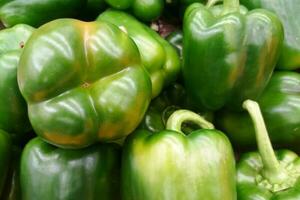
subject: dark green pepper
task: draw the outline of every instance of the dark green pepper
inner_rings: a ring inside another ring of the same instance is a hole
[[[275,72],[265,90],[258,100],[268,129],[269,135],[274,146],[279,147],[287,147],[294,150],[300,150],[300,78],[300,74],[295,72]],[[243,111],[242,113],[230,112],[225,110],[217,114],[217,121],[218,127],[225,132],[233,143],[233,145],[241,149],[252,149],[256,146],[254,130],[249,115]]]
[[[144,118],[140,124],[139,127],[153,132],[157,132],[161,131],[165,129],[166,121],[171,113],[170,112],[174,111],[181,107],[185,94],[185,91],[181,85],[172,85],[164,91],[161,95],[154,99],[153,100],[150,104],[146,113],[144,116]]]
[[[182,59],[183,43],[183,34],[181,30],[177,30],[169,34],[166,38],[166,40],[174,46],[177,50],[178,54],[179,54],[181,59]]]
[[[241,0],[241,3],[247,7],[247,8],[252,9],[261,8],[269,10],[273,12],[278,16],[282,23],[284,28],[284,38],[283,47],[278,64],[277,63],[277,68],[281,69],[285,69],[292,70],[300,67],[300,19],[300,4],[299,0]]]
[[[142,121],[139,126],[139,128],[144,129],[146,129],[152,132],[159,132],[165,130],[165,128],[167,120],[172,113],[173,112],[181,108],[187,109],[189,107],[185,89],[184,89],[182,85],[178,84],[174,84],[164,90],[157,98],[156,98],[152,100],[144,117]]]
[[[224,0],[222,5],[212,6],[210,1],[206,7],[199,3],[191,4],[186,11],[183,24],[184,39],[183,37],[183,75],[186,89],[188,93],[194,101],[198,103],[200,108],[212,110],[216,110],[226,106],[232,109],[241,109],[241,105],[244,100],[249,98],[253,99],[257,99],[265,87],[270,78],[280,53],[281,46],[283,39],[283,29],[278,17],[274,14],[266,10],[255,10],[248,12],[246,8],[239,6],[239,0]]]
[[[79,11],[86,6],[86,0],[25,0],[0,0],[0,18],[2,22],[6,27],[10,27],[19,24],[27,24],[32,26],[37,27],[41,25],[54,19],[68,17],[74,17],[79,14]]]
[[[5,182],[9,168],[11,160],[12,141],[11,140],[10,135],[4,131],[0,129],[0,169],[0,196],[1,198]]]
[[[152,98],[158,96],[162,89],[176,80],[178,74],[180,69],[180,62],[179,57],[175,49],[165,40],[149,27],[143,24],[136,19],[132,16],[126,13],[121,11],[111,10],[107,10],[99,16],[97,20],[111,23],[117,26],[126,33],[133,39],[137,46],[139,50],[141,55],[141,59],[145,67],[149,73],[151,78],[152,84]]]
[[[196,200],[200,199],[211,200],[236,200],[235,163],[233,152],[229,141],[225,135],[221,132],[213,129],[213,125],[198,115],[188,110],[176,110],[170,117],[167,122],[166,129],[162,131],[154,133],[144,129],[137,130],[126,138],[123,148],[122,163],[122,183],[121,188],[123,200],[152,200],[156,199],[171,200]],[[199,129],[186,136],[181,130],[181,126],[184,121],[189,121],[195,123],[205,129]]]
[[[21,56],[18,71],[18,81],[20,90],[28,105],[29,118],[36,133],[49,143],[65,148],[80,148],[88,146],[99,141],[112,141],[124,137],[130,133],[137,127],[146,111],[151,99],[151,80],[141,61],[139,52],[133,41],[122,31],[112,24],[101,21],[87,22],[71,19],[60,19],[47,23],[36,30],[28,41]]]
[[[22,154],[21,161],[21,169],[20,173],[22,196],[23,200],[96,200],[100,199],[111,200],[116,200],[121,199],[120,194],[120,178],[121,152],[119,146],[112,144],[100,144],[78,150],[71,150],[61,149],[46,143],[39,138],[35,138],[27,144]]]
[[[0,97],[0,129],[4,130],[12,134],[14,141],[21,139],[31,128],[28,118],[27,110],[27,106],[25,101],[20,93],[17,81],[17,71],[20,55],[28,39],[32,33],[34,29],[27,25],[20,25],[5,29],[0,31]]]
[[[9,164],[9,169],[7,173],[6,181],[5,182],[5,186],[3,191],[3,195],[1,197],[2,200],[22,200],[21,196],[20,177],[20,163],[21,153],[22,151],[20,147],[14,145],[11,150],[12,152],[11,161]]]
[[[247,109],[253,121],[258,148],[259,152],[252,152],[242,155],[242,156],[237,166],[237,191],[239,200],[298,200],[300,197],[300,159],[297,154],[289,150],[279,150],[275,153],[272,147],[264,121],[258,105],[255,101],[248,100],[243,103],[245,109]]]
[[[124,10],[127,9],[131,11],[136,17],[143,21],[150,21],[155,19],[159,17],[162,13],[164,6],[164,0],[105,0],[107,4],[111,6],[112,8]]]
[[[152,100],[148,108],[147,112],[146,112],[142,121],[139,126],[140,129],[144,129],[148,130],[152,132],[159,132],[165,130],[166,126],[167,120],[173,112],[179,109],[183,109],[198,110],[192,104],[188,98],[185,90],[183,86],[177,83],[170,86],[163,91],[158,97]],[[182,126],[182,130],[184,133],[188,133],[192,131],[196,128],[193,124],[189,123],[184,123]],[[211,121],[213,118],[212,112],[205,112],[207,113],[202,113],[203,117]]]

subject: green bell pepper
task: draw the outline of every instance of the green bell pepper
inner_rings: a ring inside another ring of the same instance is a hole
[[[0,199],[5,200],[22,200],[21,196],[20,177],[20,161],[21,153],[22,151],[20,147],[14,145],[11,150],[12,152],[11,161],[9,164],[9,169],[7,173],[7,177],[5,182],[5,186],[3,190],[3,194]]]
[[[2,22],[6,27],[10,27],[19,24],[27,24],[32,26],[37,27],[45,23],[58,18],[70,17],[74,17],[78,14],[80,10],[86,6],[86,0],[42,0],[44,1],[38,0],[0,0],[0,18]]]
[[[167,122],[166,129],[156,133],[143,129],[137,130],[126,138],[123,148],[122,163],[122,181],[121,186],[122,196],[124,200],[151,200],[155,199],[166,200],[196,200],[200,199],[211,200],[218,200],[222,199],[231,200],[236,200],[235,160],[230,142],[222,132],[213,129],[213,125],[198,115],[188,110],[176,110],[170,117]],[[204,128],[192,132],[187,136],[181,132],[181,124],[186,121],[190,121]]]
[[[7,171],[8,172],[11,159],[11,156],[12,142],[9,134],[4,131],[0,129],[0,169],[0,198],[2,195],[2,193],[7,175]]]
[[[48,23],[37,29],[28,41],[21,56],[18,71],[18,81],[20,90],[28,105],[29,118],[36,133],[49,143],[65,148],[80,148],[88,146],[98,141],[110,141],[124,137],[133,131],[142,119],[151,99],[151,83],[149,75],[142,65],[137,47],[131,39],[122,31],[115,26],[105,22],[84,22],[72,19],[59,19]]]
[[[295,72],[275,72],[262,95],[258,100],[269,132],[269,135],[274,146],[279,147],[287,147],[293,150],[300,150],[300,78],[300,74]],[[242,150],[255,148],[256,144],[255,139],[255,132],[249,116],[246,112],[239,113],[225,111],[215,114],[218,116],[217,121],[218,128],[224,131],[228,135],[234,146]]]
[[[21,158],[20,176],[22,196],[23,200],[96,200],[100,199],[111,200],[115,200],[120,199],[120,180],[121,150],[117,144],[100,144],[78,150],[61,149],[51,145],[43,141],[39,138],[35,138],[26,145]]]
[[[193,100],[198,103],[200,108],[212,110],[217,110],[225,106],[234,109],[241,109],[241,105],[244,100],[249,98],[253,99],[257,99],[265,87],[270,78],[278,58],[283,38],[283,28],[277,16],[269,11],[261,9],[248,12],[246,8],[239,5],[239,0],[224,0],[222,5],[212,6],[214,0],[208,2],[207,6],[197,3],[190,5],[186,11],[183,24],[183,29],[184,35],[183,42],[184,46],[183,57],[183,74],[186,90]]]
[[[189,109],[189,105],[188,101],[186,97],[186,92],[182,85],[178,84],[173,84],[167,88],[156,98],[152,100],[148,108],[147,112],[146,112],[142,121],[139,126],[139,129],[144,129],[148,130],[152,132],[159,132],[165,130],[165,128],[167,120],[173,112],[181,108],[188,109]]]
[[[282,23],[284,28],[284,39],[282,51],[276,68],[291,70],[295,69],[300,68],[300,28],[299,30],[300,24],[300,4],[299,0],[242,0],[240,2],[248,8],[251,9],[261,8],[269,10],[273,12],[278,16]]]
[[[157,18],[162,14],[164,6],[164,0],[105,0],[107,4],[113,8],[118,9],[125,10],[125,9],[129,10],[139,19],[143,21],[149,21],[153,20]]]
[[[254,126],[258,149],[260,151],[247,153],[242,156],[237,166],[237,192],[239,200],[296,200],[300,198],[300,159],[297,154],[289,150],[279,150],[275,153],[272,147],[268,134],[259,106],[255,101],[248,100],[244,102],[243,106],[249,113],[252,119]]]
[[[177,110],[182,109],[197,110],[193,104],[190,101],[183,86],[177,83],[170,86],[163,91],[159,96],[152,100],[145,114],[143,119],[138,128],[140,129],[144,129],[148,130],[152,132],[159,132],[165,130],[167,121],[171,114]],[[182,126],[182,130],[184,133],[188,133],[192,131],[196,128],[192,123],[184,123]],[[213,120],[213,112],[204,112],[206,113],[201,113],[204,118],[209,120],[209,121]]]
[[[0,31],[0,97],[0,129],[9,132],[13,137],[14,141],[19,139],[23,137],[31,128],[28,118],[27,113],[27,107],[26,103],[19,90],[17,79],[17,71],[19,59],[23,48],[34,29],[28,25],[24,25],[20,24],[13,27],[5,29]]]
[[[141,55],[141,59],[145,67],[149,73],[151,78],[152,86],[152,98],[157,97],[164,87],[175,81],[180,70],[180,62],[179,57],[176,51],[167,41],[162,38],[154,31],[149,27],[143,24],[133,17],[125,12],[113,10],[108,10],[103,13],[96,19],[99,21],[103,21],[111,23],[117,26],[126,33],[133,39],[137,46],[139,50]]]
[[[166,38],[167,41],[175,47],[177,51],[180,56],[181,61],[182,60],[183,42],[183,35],[182,30],[177,30],[175,31],[170,33]]]

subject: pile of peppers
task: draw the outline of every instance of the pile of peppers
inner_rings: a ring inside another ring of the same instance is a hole
[[[0,0],[0,18],[2,25],[0,32],[0,200],[214,200],[300,200],[300,88],[300,0],[93,0]]]

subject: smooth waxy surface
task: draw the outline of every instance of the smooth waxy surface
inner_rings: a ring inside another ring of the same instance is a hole
[[[79,13],[80,9],[84,8],[86,4],[86,0],[42,0],[44,1],[38,0],[1,0],[0,3],[1,6],[0,11],[0,17],[2,22],[5,26],[10,27],[20,23],[27,24],[32,26],[37,27],[41,25],[54,19],[68,17],[74,17]]]
[[[283,47],[277,67],[283,69],[287,69],[292,70],[300,67],[300,19],[299,21],[300,15],[300,4],[299,0],[288,0],[290,1],[282,0],[241,0],[241,3],[248,7],[250,9],[261,8],[269,10],[277,15],[281,21],[283,25],[284,29],[284,38]]]
[[[164,131],[152,134],[145,130],[141,130],[129,136],[125,143],[123,155],[122,184],[122,190],[124,199],[142,199],[179,200],[184,199],[195,200],[199,199],[214,200],[235,200],[235,195],[234,160],[229,142],[224,135],[214,130],[205,130],[193,132],[187,137],[172,131]]]
[[[119,185],[120,177],[120,166],[121,156],[120,148],[114,144],[99,144],[84,149],[76,150],[68,150],[58,148],[44,142],[39,138],[35,138],[27,144],[23,152],[21,160],[21,169],[20,176],[21,180],[22,198],[25,200],[39,200],[43,199],[48,200],[96,200],[100,199],[109,200],[115,200],[120,199]]]
[[[29,123],[27,111],[27,106],[25,101],[20,93],[17,81],[17,71],[19,59],[23,48],[34,29],[32,27],[25,25],[17,25],[17,26],[0,31],[0,97],[0,129],[4,130],[12,134],[17,137],[29,131],[31,127]]]
[[[127,138],[123,147],[122,168],[122,193],[123,199],[140,200],[140,199],[147,200],[157,199],[162,200],[180,200],[184,199],[195,200],[201,199],[212,200],[236,200],[235,171],[235,163],[232,149],[229,141],[224,134],[211,128],[210,122],[205,129],[194,131],[187,136],[180,132],[169,130],[165,130],[154,133],[150,131],[141,129],[136,131]],[[167,129],[174,127],[180,128],[183,120],[175,111],[167,121]],[[203,118],[197,123],[201,125]],[[173,117],[173,120],[169,120]]]
[[[135,129],[143,117],[151,98],[151,82],[148,74],[141,64],[139,52],[132,40],[124,33],[113,25],[103,22],[85,22],[69,19],[60,19],[49,23],[41,27],[34,33],[24,49],[20,62],[18,73],[18,80],[21,92],[27,102],[30,121],[36,133],[48,142],[64,148],[79,148],[87,146],[98,141],[109,141],[124,137]]]
[[[161,92],[164,87],[168,85],[172,82],[176,80],[178,74],[180,69],[180,64],[179,57],[174,48],[166,41],[162,38],[154,31],[149,27],[143,24],[133,17],[125,12],[112,10],[108,10],[103,13],[99,16],[97,20],[104,21],[111,23],[117,26],[126,33],[133,39],[137,46],[141,55],[141,59],[145,67],[149,73],[151,77],[152,87],[152,98],[156,97]]]
[[[293,150],[299,150],[300,130],[300,77],[299,73],[293,72],[275,72],[261,97],[258,99],[265,122],[272,142],[275,147],[286,147]],[[218,114],[218,123],[220,127],[229,137],[235,146],[242,148],[249,148],[253,149],[256,148],[255,137],[254,130],[249,116],[245,112],[239,113],[225,111]]]
[[[183,28],[184,35],[183,68],[183,75],[187,91],[194,100],[200,107],[211,110],[216,110],[226,106],[235,109],[241,109],[241,105],[242,101],[249,98],[254,99],[258,98],[265,87],[270,78],[278,58],[283,38],[283,31],[282,26],[278,18],[273,13],[263,10],[255,10],[248,12],[244,8],[232,3],[233,1],[224,1],[224,7],[220,6],[206,7],[198,3],[192,4],[185,13]],[[229,5],[230,3],[234,6]]]

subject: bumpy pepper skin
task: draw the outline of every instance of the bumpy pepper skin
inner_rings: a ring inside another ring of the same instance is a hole
[[[2,195],[2,191],[4,187],[5,182],[9,168],[11,157],[12,142],[9,134],[2,130],[0,130],[0,164],[1,162],[0,169],[0,198]]]
[[[25,101],[20,92],[17,81],[17,71],[20,55],[25,44],[27,40],[35,29],[27,25],[15,25],[17,26],[0,31],[0,97],[0,129],[4,130],[12,134],[15,139],[29,131],[31,128],[28,118],[27,110],[27,106]]]
[[[244,102],[244,106],[249,112],[254,124],[258,150],[257,152],[250,152],[242,155],[237,166],[237,192],[239,200],[296,200],[300,198],[300,159],[297,154],[289,150],[278,150],[275,153],[270,142],[263,118],[259,110],[258,103],[256,107],[253,103],[247,105]]]
[[[187,136],[182,133],[177,131],[181,128],[181,123],[177,124],[179,128],[176,130],[169,126],[170,118],[174,119],[170,121],[177,123],[183,121],[177,111],[172,114],[168,120],[166,129],[162,131],[154,133],[144,129],[141,129],[128,136],[123,147],[122,164],[122,183],[121,188],[123,200],[151,200],[155,199],[164,200],[197,200],[201,199],[210,200],[236,200],[235,172],[235,163],[232,149],[229,141],[225,135],[209,126],[204,129],[193,131]],[[192,118],[188,119],[193,121]],[[182,110],[186,113],[186,110]]]
[[[284,28],[284,37],[283,48],[276,68],[291,70],[295,69],[300,68],[300,20],[299,21],[300,15],[300,2],[297,0],[287,0],[289,1],[283,0],[241,0],[241,3],[250,9],[262,8],[269,10],[273,12],[278,16],[282,23]]]
[[[32,26],[37,27],[45,23],[58,18],[70,17],[74,17],[78,14],[80,10],[86,6],[86,0],[42,0],[44,1],[38,0],[11,0],[5,1],[1,0],[0,5],[2,5],[0,9],[0,18],[2,22],[6,27],[10,27],[20,23],[27,24]]]
[[[128,36],[114,25],[104,22],[84,22],[72,19],[59,19],[46,24],[35,31],[25,47],[20,60],[20,65],[18,69],[18,81],[21,92],[28,104],[29,119],[36,133],[50,143],[65,148],[80,148],[88,146],[98,141],[111,141],[126,136],[136,128],[143,117],[151,99],[151,82],[148,74],[142,65],[137,47]]]
[[[257,186],[256,180],[256,176],[260,173],[259,171],[263,168],[263,164],[261,160],[260,154],[257,152],[252,152],[243,154],[237,166],[237,181],[238,199],[241,200],[298,200],[300,197],[300,190],[299,192],[300,184],[300,179],[295,183],[294,187],[287,190],[275,193],[261,186]],[[280,163],[282,163],[285,167],[292,166],[297,169],[298,174],[300,171],[300,160],[297,154],[289,150],[278,150],[276,153],[276,157]],[[296,176],[299,177],[299,174]]]
[[[295,72],[275,72],[272,77],[261,97],[258,99],[265,122],[272,142],[275,147],[285,147],[296,151],[300,149],[300,102],[300,74]],[[218,114],[217,123],[219,128],[225,132],[229,137],[233,144],[235,146],[241,149],[252,149],[256,147],[254,130],[251,124],[250,117],[245,112],[241,113],[223,111]]]
[[[133,17],[125,12],[113,10],[107,10],[99,16],[97,20],[101,21],[105,21],[113,24],[117,26],[126,33],[133,39],[137,46],[139,50],[141,55],[141,59],[145,67],[149,73],[151,78],[152,86],[152,98],[156,97],[162,90],[166,86],[175,81],[180,70],[180,62],[179,57],[176,51],[167,41],[162,38],[154,31],[150,28],[143,24]]]
[[[278,58],[283,38],[283,31],[281,23],[275,14],[265,10],[254,10],[249,12],[244,8],[239,6],[238,0],[224,0],[223,5],[211,6],[211,7],[196,3],[189,6],[185,13],[183,25],[184,38],[183,39],[184,46],[183,57],[183,75],[186,88],[189,94],[203,109],[216,110],[226,106],[232,109],[241,109],[242,101],[248,98],[257,99],[265,87],[270,78]]]
[[[99,144],[86,148],[78,150],[68,150],[55,147],[43,141],[39,138],[35,138],[27,144],[22,154],[21,161],[21,169],[20,173],[22,196],[22,200],[83,200],[96,200],[100,199],[111,200],[115,200],[120,199],[120,178],[121,152],[119,146],[112,144]]]
[[[159,17],[162,13],[164,6],[164,0],[105,0],[107,4],[111,6],[112,8],[124,10],[127,9],[131,11],[136,17],[143,21],[150,21],[155,19]]]

